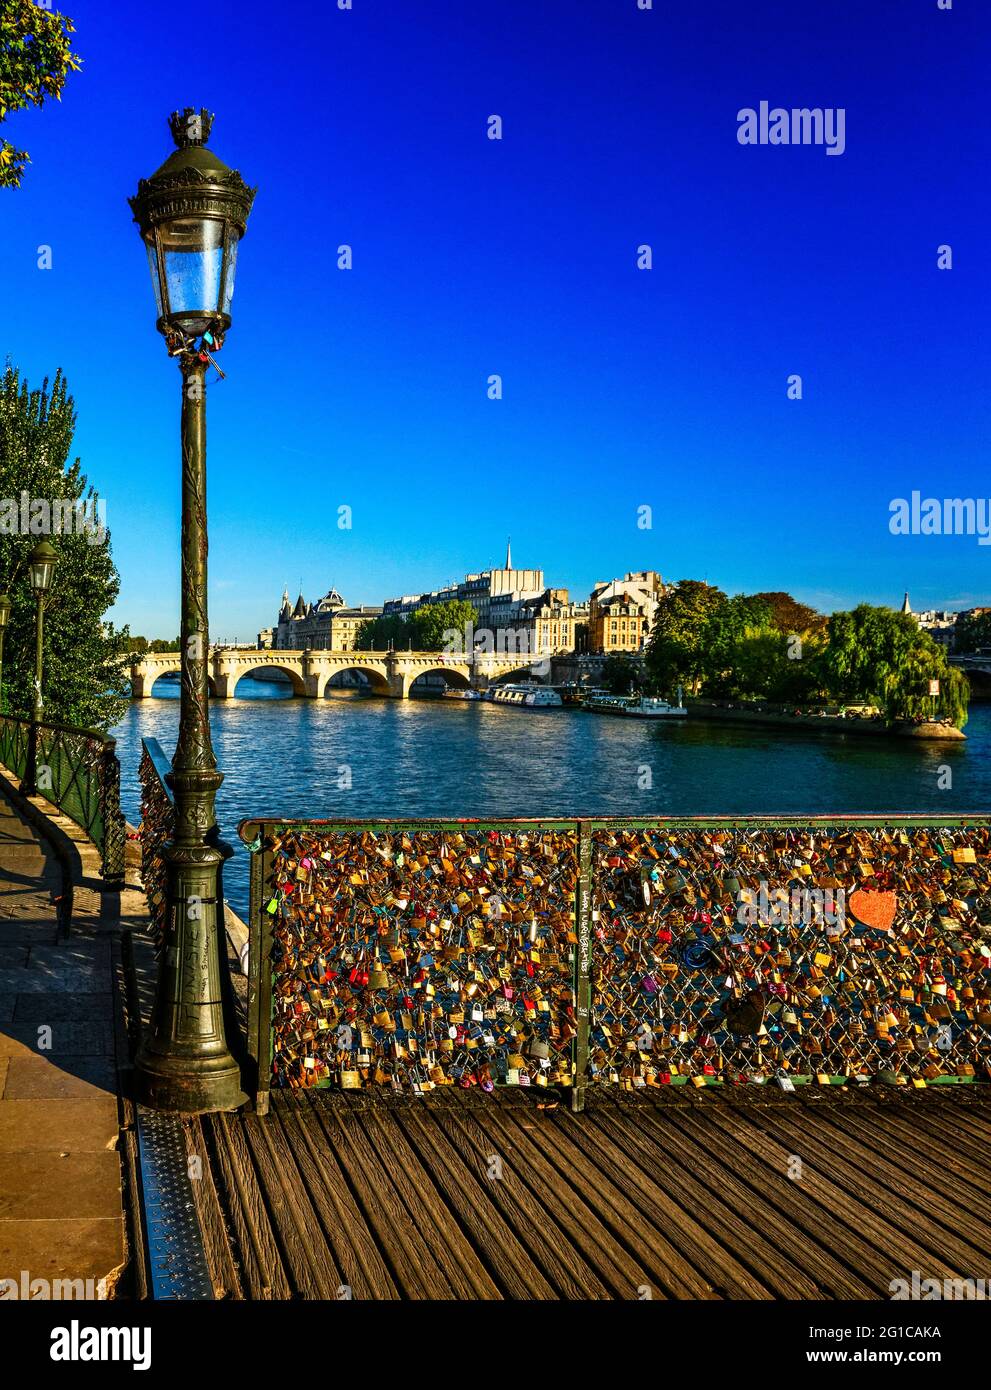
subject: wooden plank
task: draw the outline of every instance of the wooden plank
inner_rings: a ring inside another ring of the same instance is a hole
[[[935,1257],[953,1262],[957,1273],[967,1273],[982,1263],[986,1252],[956,1233],[960,1214],[950,1215],[951,1229],[942,1229],[937,1220],[936,1202],[941,1202],[939,1210],[945,1213],[948,1205],[934,1193],[923,1203],[915,1191],[896,1176],[892,1178],[881,1153],[835,1131],[824,1131],[820,1122],[814,1126],[796,1115],[788,1115],[779,1108],[773,1116],[767,1115],[767,1130],[792,1147],[793,1152],[803,1159],[803,1172],[809,1154],[819,1169],[841,1184],[845,1196],[883,1217],[889,1229],[896,1228],[920,1243],[919,1250],[931,1250]]]
[[[183,1121],[187,1155],[199,1159],[199,1177],[191,1182],[192,1191],[215,1298],[244,1300],[244,1290],[234,1259],[214,1179],[206,1135],[200,1116],[186,1116]]]
[[[843,1223],[876,1251],[882,1262],[872,1261],[872,1268],[888,1275],[879,1282],[885,1293],[892,1278],[932,1262],[928,1253],[913,1239],[891,1224],[888,1210],[879,1211],[865,1199],[870,1195],[868,1184],[860,1178],[848,1189],[835,1183],[829,1171],[821,1171],[819,1165],[803,1162],[801,1181],[790,1184],[796,1195],[815,1201],[829,1213],[836,1224]],[[744,1111],[736,1108],[730,1115],[717,1105],[708,1105],[705,1112],[720,1126],[735,1125],[733,1133],[750,1151],[756,1153],[772,1168],[777,1167],[783,1177],[787,1172],[795,1146],[783,1144],[779,1136],[768,1129],[774,1107]],[[937,1261],[932,1276],[956,1273]]]
[[[401,1175],[400,1188],[412,1217],[431,1244],[442,1267],[446,1269],[461,1297],[471,1301],[499,1299],[499,1290],[460,1226],[449,1210],[430,1173],[424,1167],[401,1131],[406,1114],[378,1106],[361,1110],[359,1117],[371,1141],[394,1175]]]
[[[273,1115],[280,1123],[292,1151],[298,1173],[318,1211],[324,1235],[329,1244],[344,1281],[355,1299],[389,1300],[399,1297],[396,1286],[333,1153],[316,1126],[304,1123],[303,1110],[308,1104],[306,1098],[285,1091],[272,1091]]]
[[[404,1118],[404,1133],[431,1172],[443,1198],[457,1215],[463,1226],[474,1234],[480,1255],[486,1261],[503,1295],[513,1299],[552,1299],[556,1292],[509,1225],[501,1218],[491,1198],[491,1179],[483,1184],[476,1167],[468,1165],[427,1116],[413,1108]]]
[[[241,1128],[241,1117],[220,1114],[210,1117],[209,1122],[223,1179],[226,1202],[240,1247],[241,1257],[249,1295],[253,1299],[289,1299],[292,1292],[262,1198],[260,1186]]]
[[[819,1250],[831,1250],[856,1278],[865,1281],[873,1296],[886,1295],[892,1274],[890,1261],[870,1242],[856,1224],[841,1220],[835,1202],[827,1192],[823,1200],[815,1200],[822,1187],[799,1188],[788,1178],[785,1160],[738,1112],[717,1106],[672,1109],[671,1122],[680,1126],[689,1137],[702,1145],[714,1135],[722,1136],[728,1161],[746,1182],[767,1195],[781,1209],[783,1225],[795,1235],[794,1257],[799,1258],[805,1248],[809,1270],[815,1270]],[[811,1246],[800,1244],[803,1236],[811,1241]]]
[[[724,1246],[675,1202],[664,1184],[648,1179],[597,1120],[575,1120],[573,1116],[554,1113],[547,1120],[556,1134],[543,1137],[543,1149],[567,1182],[568,1175],[582,1174],[582,1188],[595,1196],[596,1206],[634,1256],[644,1261],[663,1290],[672,1297],[699,1297],[692,1291],[702,1283],[710,1296],[730,1294],[740,1298],[770,1298],[769,1290],[752,1273],[738,1265]],[[526,1123],[516,1115],[517,1123]]]
[[[432,1104],[424,1112],[436,1125],[444,1141],[449,1142],[470,1170],[477,1173],[479,1182],[488,1181],[492,1203],[542,1270],[561,1298],[580,1301],[610,1298],[609,1289],[585,1257],[581,1243],[576,1247],[556,1217],[557,1206],[547,1207],[541,1195],[535,1196],[517,1171],[508,1166],[493,1180],[487,1177],[495,1145],[481,1122],[486,1119],[488,1107],[466,1104],[453,1104],[435,1108]]]
[[[265,1190],[265,1197],[279,1239],[298,1290],[305,1298],[337,1299],[343,1280],[329,1249],[320,1221],[281,1127],[267,1118],[245,1112],[243,1123],[246,1136],[251,1146]]]
[[[924,1162],[925,1185],[936,1192],[949,1193],[949,1206],[954,1214],[953,1229],[957,1228],[962,1195],[965,1196],[966,1209],[991,1229],[991,1200],[985,1195],[987,1152],[980,1164],[935,1146],[930,1136],[916,1127],[909,1139],[896,1133],[886,1117],[865,1115],[862,1111],[853,1112],[840,1105],[821,1112],[824,1130],[837,1130],[874,1152],[882,1153],[888,1168],[899,1175],[898,1182],[917,1184],[920,1172],[920,1162]]]
[[[822,1286],[763,1232],[775,1229],[774,1220],[761,1222],[754,1205],[760,1205],[766,1218],[772,1211],[752,1198],[736,1205],[725,1199],[733,1176],[709,1156],[701,1155],[655,1111],[644,1117],[648,1122],[638,1128],[628,1117],[624,1106],[607,1111],[598,1108],[592,1117],[596,1128],[579,1139],[584,1148],[598,1149],[603,1165],[641,1187],[648,1183],[647,1194],[657,1222],[697,1257],[702,1274],[729,1296],[749,1298],[783,1297],[815,1300],[824,1297]],[[677,1201],[668,1193],[672,1189],[677,1192]]]
[[[955,1117],[947,1114],[948,1106],[903,1106],[889,1105],[875,1113],[883,1114],[886,1127],[905,1144],[918,1144],[921,1136],[947,1161],[959,1166],[962,1173],[972,1174],[976,1168],[978,1174],[986,1163],[991,1132],[985,1131],[983,1137],[957,1125]]]
[[[449,1299],[457,1296],[447,1282],[446,1273],[438,1264],[429,1243],[423,1237],[390,1173],[354,1115],[340,1112],[334,1104],[334,1096],[314,1094],[310,1115],[315,1118],[344,1172],[357,1201],[398,1286],[406,1297],[418,1299]]]
[[[652,1285],[652,1273],[635,1259],[593,1205],[591,1175],[579,1171],[569,1180],[564,1178],[548,1159],[545,1149],[550,1117],[548,1113],[534,1111],[534,1121],[542,1121],[542,1132],[535,1141],[521,1127],[511,1125],[510,1112],[502,1113],[498,1104],[486,1108],[487,1130],[493,1142],[493,1150],[505,1168],[511,1165],[578,1249],[582,1250],[614,1295],[623,1299],[637,1299],[639,1289]],[[711,1289],[698,1277],[698,1297],[711,1297]]]

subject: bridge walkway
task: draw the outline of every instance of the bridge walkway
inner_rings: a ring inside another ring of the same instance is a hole
[[[991,1204],[985,1182],[991,1111],[973,1086],[918,1093],[871,1088],[868,1092],[708,1092],[592,1093],[584,1115],[538,1107],[546,1094],[514,1090],[487,1097],[439,1088],[423,1099],[327,1092],[275,1093],[270,1115],[227,1115],[187,1120],[187,1148],[210,1159],[196,1195],[218,1295],[241,1299],[858,1299],[888,1299],[894,1278],[972,1278],[991,1267]]]

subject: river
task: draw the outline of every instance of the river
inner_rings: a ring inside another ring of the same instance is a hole
[[[235,699],[210,703],[214,748],[224,779],[216,809],[224,837],[237,845],[237,858],[225,874],[225,893],[242,917],[247,911],[247,854],[235,835],[236,824],[243,817],[528,816],[877,812],[991,812],[991,704],[973,704],[965,743],[816,735],[684,721],[654,723],[564,709],[532,712],[493,704],[429,698],[395,701],[338,690],[321,701],[287,698],[287,685],[245,677]],[[155,698],[133,703],[115,731],[122,770],[122,802],[127,819],[136,826],[140,816],[139,762],[142,737],[155,737],[171,758],[178,730],[178,685],[159,680]]]

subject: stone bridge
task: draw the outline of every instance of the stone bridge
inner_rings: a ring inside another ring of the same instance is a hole
[[[971,685],[972,694],[979,699],[991,698],[991,653],[980,652],[972,654],[962,654],[948,657],[949,663],[964,671]]]
[[[508,678],[542,680],[547,678],[549,661],[539,662],[534,671],[527,663],[524,653],[477,653],[470,658],[438,652],[397,651],[393,652],[316,650],[293,651],[211,648],[207,658],[210,693],[219,699],[233,699],[238,680],[262,667],[280,671],[290,678],[294,696],[323,698],[330,679],[343,672],[363,673],[375,694],[398,699],[408,698],[413,682],[423,675],[440,675],[450,687],[484,689],[491,683]],[[158,677],[180,671],[180,653],[176,651],[144,654],[130,664],[132,699],[148,698]]]

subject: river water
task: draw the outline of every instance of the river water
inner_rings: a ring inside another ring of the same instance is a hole
[[[991,812],[991,704],[973,704],[965,743],[941,743],[718,726],[689,720],[668,723],[630,720],[567,709],[532,712],[488,703],[429,698],[395,701],[338,690],[321,701],[286,698],[287,685],[245,677],[235,699],[210,703],[214,748],[225,780],[216,799],[222,833],[239,851],[225,874],[226,897],[243,917],[247,909],[247,853],[236,837],[236,822],[248,816],[322,817],[628,815],[632,816],[766,813]],[[171,758],[178,730],[178,686],[159,680],[154,698],[134,703],[116,730],[125,816],[135,826],[140,818],[139,762],[142,738],[155,737]]]

